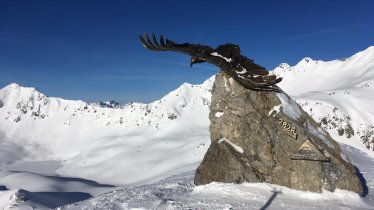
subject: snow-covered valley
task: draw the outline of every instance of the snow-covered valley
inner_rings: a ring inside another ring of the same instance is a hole
[[[132,103],[121,106],[104,103],[88,104],[82,101],[72,101],[49,97],[44,95],[34,88],[27,88],[13,83],[0,90],[0,209],[54,208],[79,201],[83,202],[61,207],[69,209],[129,209],[134,208],[159,209],[259,209],[266,207],[277,209],[374,209],[374,111],[370,108],[374,101],[374,46],[347,59],[324,62],[305,58],[292,68],[287,64],[282,64],[275,69],[274,73],[284,78],[280,85],[290,95],[341,144],[342,148],[366,180],[367,194],[364,198],[350,192],[338,191],[333,193],[327,192],[320,194],[302,192],[264,183],[251,183],[238,185],[217,183],[196,187],[192,184],[194,171],[201,161],[210,144],[209,131],[209,106],[214,76],[200,85],[184,84],[161,99],[150,104]]]

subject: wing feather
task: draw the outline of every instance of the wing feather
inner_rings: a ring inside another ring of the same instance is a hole
[[[152,34],[152,38],[154,45],[158,48],[160,48],[161,47],[157,41],[155,34]]]

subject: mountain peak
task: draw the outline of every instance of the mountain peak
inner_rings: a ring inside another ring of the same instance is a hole
[[[290,69],[290,65],[287,63],[282,63],[278,65],[277,68],[286,69]]]
[[[13,89],[19,89],[21,86],[19,84],[15,83],[10,83],[10,84],[4,87],[4,89],[10,89],[8,90]]]
[[[313,59],[309,57],[306,57],[301,60],[307,63],[310,63],[308,62],[313,61]]]
[[[318,63],[318,61],[316,61],[309,57],[304,57],[303,59],[298,62],[295,66],[302,66],[309,65],[313,63]]]
[[[15,91],[19,92],[20,91],[25,92],[36,93],[44,95],[43,93],[42,93],[34,87],[25,87],[20,85],[16,83],[10,83],[10,84],[1,89],[0,90],[5,90],[5,92],[11,92]]]
[[[27,109],[32,110],[39,105],[46,105],[48,102],[48,97],[46,96],[35,88],[33,87],[24,87],[20,85],[15,83],[11,83],[0,90],[0,100],[5,104],[12,105],[16,105],[17,109],[27,113]]]

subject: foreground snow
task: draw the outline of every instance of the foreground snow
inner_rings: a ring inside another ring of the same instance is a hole
[[[194,172],[188,172],[161,181],[153,184],[126,188],[108,193],[89,200],[62,207],[61,209],[149,209],[257,209],[334,209],[374,209],[374,194],[368,194],[364,199],[352,192],[337,190],[333,193],[326,191],[319,193],[303,192],[280,186],[263,183],[252,183],[236,184],[214,183],[202,186],[194,186],[193,183]],[[362,174],[364,174],[370,191],[374,190],[374,160],[358,150],[346,145],[342,145],[343,150],[348,154],[356,166],[359,166]]]
[[[374,159],[369,157],[364,153],[348,145],[341,144],[342,148],[356,166],[360,168],[360,173],[365,176],[368,193],[364,199],[354,193],[346,191],[338,190],[333,193],[326,191],[319,193],[304,192],[290,189],[285,187],[263,183],[252,183],[236,184],[214,183],[202,186],[193,186],[194,171],[180,174],[152,184],[130,187],[126,187],[105,193],[84,201],[60,207],[57,209],[172,209],[281,209],[374,209],[374,189]],[[60,198],[55,198],[51,194],[39,192],[31,192],[24,190],[12,189],[14,190],[0,191],[0,204],[4,204],[0,208],[9,209],[29,209],[34,208],[43,209],[47,209],[55,207],[67,200],[74,201],[74,199],[84,198],[84,194],[76,193],[66,194],[60,193]],[[74,186],[78,188],[81,186]]]

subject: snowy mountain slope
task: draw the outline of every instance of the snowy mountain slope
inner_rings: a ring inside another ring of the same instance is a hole
[[[374,47],[370,47],[365,50],[356,54],[349,58],[341,60],[336,60],[327,62],[321,61],[315,61],[310,58],[305,58],[296,65],[291,67],[287,64],[280,64],[273,72],[283,78],[283,81],[279,84],[282,89],[293,97],[316,121],[321,123],[326,130],[337,140],[341,142],[353,145],[357,148],[362,148],[361,141],[365,147],[374,151],[374,109],[371,108],[374,103]]]
[[[0,129],[5,139],[4,144],[11,148],[17,145],[23,145],[22,152],[16,154],[5,162],[0,161],[0,165],[8,164],[18,159],[34,161],[39,160],[55,160],[60,162],[62,166],[58,170],[58,174],[66,174],[118,185],[142,182],[154,179],[156,175],[163,179],[174,173],[192,169],[198,165],[209,144],[208,121],[208,105],[210,96],[211,80],[200,86],[185,84],[158,101],[148,104],[132,103],[120,109],[101,108],[89,105],[81,101],[69,101],[56,98],[48,98],[35,89],[22,87],[12,84],[0,90],[0,99],[4,105],[0,110],[0,114],[3,118]],[[173,162],[176,156],[186,160],[185,165]],[[104,169],[112,172],[98,175],[98,172]],[[10,153],[13,149],[2,148],[4,153]],[[143,154],[154,154],[152,156]],[[167,170],[169,174],[164,174]]]
[[[280,85],[285,92],[292,96],[300,95],[306,93],[316,91],[329,91],[340,90],[355,87],[361,87],[365,81],[370,81],[374,80],[374,45],[365,50],[357,53],[349,58],[330,61],[316,61],[311,58],[304,58],[294,66],[290,66],[286,63],[281,64],[273,70],[274,74],[284,77]]]
[[[0,188],[0,199],[10,201],[3,205],[8,207],[16,205],[21,209],[21,205],[14,197],[28,195],[27,206],[45,207],[49,208],[77,201],[69,198],[78,196],[81,200],[104,192],[113,190],[113,188],[99,183],[119,185],[137,185],[143,183],[150,183],[180,173],[196,169],[207,149],[210,143],[208,126],[210,122],[208,118],[211,89],[213,80],[211,79],[200,85],[184,84],[161,99],[150,104],[131,103],[119,108],[103,108],[96,105],[89,105],[81,101],[72,101],[48,97],[33,88],[25,88],[13,83],[0,90],[0,99],[1,103],[0,114]],[[38,198],[40,190],[50,199],[64,200],[54,204],[41,202]],[[28,182],[33,182],[42,188],[31,188]],[[61,176],[72,178],[62,179]]]

